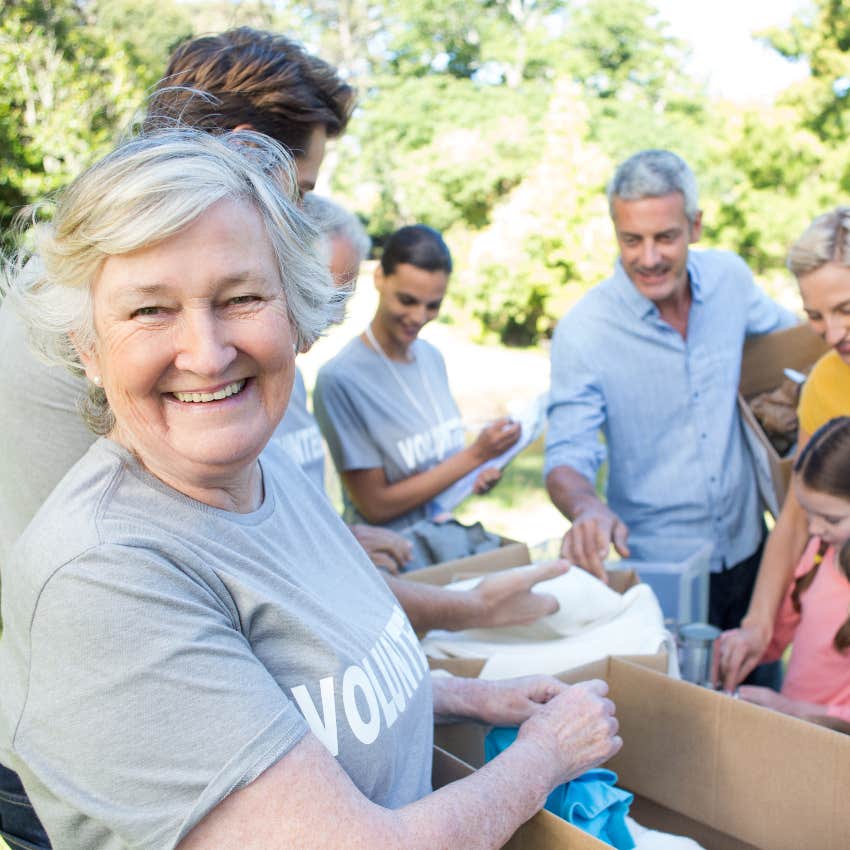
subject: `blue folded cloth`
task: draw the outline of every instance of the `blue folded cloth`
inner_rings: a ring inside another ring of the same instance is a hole
[[[577,778],[554,789],[546,800],[545,808],[618,850],[632,850],[636,846],[625,821],[634,795],[616,787],[617,776],[614,772],[603,769],[595,769],[586,772]],[[518,729],[514,727],[494,727],[485,739],[485,758],[488,762],[512,744],[517,735]]]

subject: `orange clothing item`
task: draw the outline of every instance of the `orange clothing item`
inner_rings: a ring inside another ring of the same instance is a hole
[[[800,427],[810,436],[820,427],[834,417],[850,415],[850,367],[841,358],[835,350],[831,350],[821,357],[814,365],[803,387],[798,408],[798,416]]]
[[[771,661],[779,658],[789,643],[793,643],[792,652],[781,693],[790,698],[826,706],[830,715],[850,722],[850,651],[840,654],[833,645],[833,638],[850,613],[850,583],[837,565],[835,546],[827,549],[817,574],[809,588],[800,597],[802,610],[799,614],[794,610],[791,600],[792,584],[785,596],[776,619],[772,640],[762,661]],[[795,579],[805,575],[812,567],[821,539],[813,537],[809,542],[795,571]]]

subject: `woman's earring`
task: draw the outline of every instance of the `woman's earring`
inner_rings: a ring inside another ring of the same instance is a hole
[[[94,375],[91,379],[92,383],[99,387],[102,383],[102,379],[100,375]]]

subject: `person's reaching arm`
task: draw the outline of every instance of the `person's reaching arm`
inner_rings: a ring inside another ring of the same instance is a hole
[[[416,631],[421,634],[431,629],[458,630],[479,627],[492,627],[527,624],[558,610],[558,603],[552,595],[534,592],[535,585],[563,574],[569,568],[565,561],[553,561],[488,575],[475,587],[469,590],[457,591],[393,576],[385,576],[388,585],[401,604]]]

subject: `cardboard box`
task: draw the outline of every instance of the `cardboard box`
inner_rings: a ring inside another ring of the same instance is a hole
[[[608,659],[561,675],[562,679],[572,683],[590,678],[605,678],[616,706],[625,747],[607,766],[619,774],[620,785],[635,793],[632,816],[644,826],[690,836],[710,850],[848,850],[850,841],[850,737],[668,677],[645,667],[643,660]],[[485,728],[474,724],[436,727],[435,743],[476,766],[482,762]],[[540,846],[572,850],[589,850],[600,846],[596,840],[565,824],[574,834],[553,833],[551,842]]]
[[[489,573],[526,565],[532,562],[528,547],[524,543],[510,542],[497,549],[463,558],[445,562],[429,567],[403,574],[405,579],[431,584],[444,585],[457,581]]]
[[[405,574],[405,579],[436,585],[445,585],[458,581],[530,564],[531,558],[528,547],[522,543],[512,543],[495,550],[447,562]],[[609,584],[617,593],[623,593],[639,581],[637,574],[633,569],[615,569],[608,571]]]
[[[780,457],[770,442],[747,402],[755,396],[777,388],[782,382],[785,367],[805,372],[830,348],[806,323],[774,333],[752,337],[746,341],[743,351],[738,403],[745,426],[745,433],[753,458],[762,496],[768,509],[777,516],[787,492],[793,461],[792,457]]]

